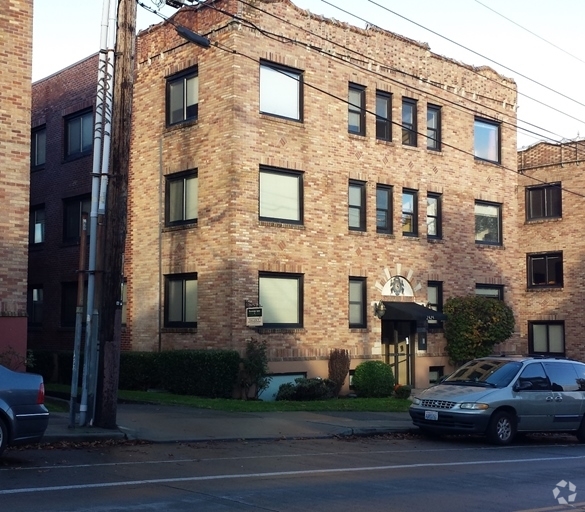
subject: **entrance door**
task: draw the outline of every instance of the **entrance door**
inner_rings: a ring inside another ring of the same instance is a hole
[[[385,363],[389,364],[392,368],[396,383],[403,385],[412,385],[413,365],[413,351],[411,347],[415,341],[416,331],[416,322],[408,321],[382,321],[382,338],[384,358]]]

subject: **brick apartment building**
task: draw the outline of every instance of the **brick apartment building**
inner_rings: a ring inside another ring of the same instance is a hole
[[[30,199],[30,231],[28,285],[29,293],[28,344],[32,350],[71,350],[73,346],[80,256],[80,232],[81,214],[90,210],[93,137],[93,124],[98,72],[98,58],[96,54],[34,83],[32,87],[32,156],[30,171],[31,182]]]
[[[32,64],[32,32],[33,0],[7,0],[0,12],[0,38],[2,45],[0,56],[0,65],[3,71],[0,75],[0,180],[0,268],[0,354],[14,353],[18,356],[12,360],[17,361],[26,354],[27,332],[27,315],[26,306],[27,282],[29,190],[30,126],[30,99]]]
[[[376,358],[392,364],[399,382],[424,387],[449,367],[439,311],[448,297],[479,293],[502,299],[514,307],[525,295],[523,259],[518,242],[523,215],[517,208],[515,83],[486,67],[474,68],[432,53],[427,45],[374,27],[363,29],[307,13],[287,0],[262,0],[252,3],[222,0],[179,10],[172,21],[210,38],[212,45],[205,49],[182,39],[170,22],[154,26],[138,35],[137,48],[125,271],[127,281],[126,349],[143,350],[231,348],[242,351],[248,338],[267,341],[272,373],[326,377],[330,349],[349,349],[353,368],[365,359]],[[259,304],[263,307],[263,326],[247,327],[246,305]],[[525,352],[525,341],[516,335],[498,350],[514,353]]]
[[[519,324],[523,338],[527,340],[528,351],[532,353],[543,353],[582,359],[585,354],[583,299],[585,267],[584,259],[585,245],[578,234],[583,226],[582,208],[585,188],[585,139],[560,143],[540,142],[518,153],[518,189],[519,219],[521,226],[519,243],[521,263],[525,262],[526,276],[520,276],[526,284],[519,298]]]

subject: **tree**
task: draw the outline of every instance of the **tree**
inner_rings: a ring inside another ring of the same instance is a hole
[[[443,311],[447,316],[444,330],[447,341],[447,352],[452,362],[457,366],[475,358],[487,356],[492,353],[494,345],[503,342],[512,335],[515,323],[512,309],[501,300],[479,296],[467,296],[448,299],[444,306]]]
[[[338,396],[349,372],[351,360],[351,357],[349,351],[345,349],[335,349],[330,352],[328,365],[329,375],[329,379],[335,383],[335,396]]]
[[[255,339],[247,340],[245,356],[242,360],[242,369],[240,375],[240,384],[243,390],[243,398],[248,400],[250,391],[253,390],[255,399],[258,399],[259,395],[270,385],[271,378],[268,374],[269,370],[267,352],[267,344],[265,340],[261,342]]]

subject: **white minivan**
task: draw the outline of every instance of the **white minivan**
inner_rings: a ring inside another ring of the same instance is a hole
[[[573,360],[544,357],[502,357],[479,358],[465,364],[439,384],[426,389],[413,396],[409,412],[414,424],[424,432],[431,434],[484,434],[491,443],[502,445],[510,444],[517,432],[570,432],[575,434],[581,442],[585,442],[585,364]]]

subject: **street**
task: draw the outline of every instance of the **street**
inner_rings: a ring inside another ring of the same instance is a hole
[[[489,446],[482,438],[449,438],[436,441],[410,435],[389,435],[365,438],[176,444],[121,443],[42,447],[38,449],[9,450],[0,461],[0,500],[3,509],[13,512],[124,511],[299,511],[304,510],[329,511],[468,511],[585,510],[585,446],[579,445],[572,436],[529,436],[506,448]]]

